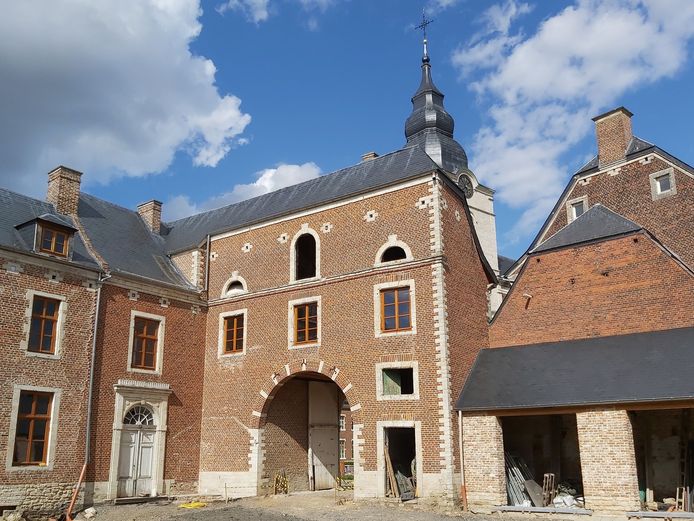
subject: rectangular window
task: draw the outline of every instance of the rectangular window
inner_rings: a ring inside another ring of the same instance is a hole
[[[60,301],[55,299],[38,296],[34,296],[32,307],[32,312],[28,347],[28,351],[33,352],[47,354],[54,354],[58,329],[58,322]]]
[[[346,459],[346,440],[344,439],[339,439],[339,459],[343,460]]]
[[[670,191],[671,189],[671,179],[669,173],[664,175],[660,176],[655,179],[657,187],[657,190],[659,194]]]
[[[302,344],[316,342],[318,337],[318,306],[316,302],[294,305],[294,344]]]
[[[381,290],[381,330],[385,332],[411,330],[410,287],[401,287],[401,288],[387,289]]]
[[[382,373],[383,395],[414,395],[414,379],[413,368],[409,368],[397,368],[383,369]]]
[[[224,317],[224,354],[238,353],[243,351],[244,329],[244,315],[235,315],[235,316]]]
[[[344,415],[340,415],[339,422],[339,430],[341,431],[345,431],[346,429],[346,416]]]
[[[159,321],[144,318],[136,316],[134,320],[134,328],[131,367],[137,369],[156,370],[156,364],[158,344],[158,334],[160,323]]]
[[[65,232],[43,225],[41,228],[40,251],[43,252],[61,256],[67,256],[68,234]]]
[[[579,201],[577,202],[576,202],[571,205],[572,216],[573,220],[577,218],[585,212],[585,208],[584,203],[583,201]]]
[[[20,394],[14,444],[13,465],[45,465],[47,461],[48,443],[51,415],[51,408],[53,397],[52,393],[28,391],[21,391]]]

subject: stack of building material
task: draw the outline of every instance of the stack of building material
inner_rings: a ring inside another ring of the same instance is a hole
[[[529,480],[533,480],[533,476],[524,461],[520,458],[513,456],[505,451],[505,460],[507,484],[507,492],[509,505],[518,506],[532,506],[532,501],[526,490],[525,482]]]

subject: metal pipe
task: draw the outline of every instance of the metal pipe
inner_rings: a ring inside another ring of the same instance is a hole
[[[85,441],[85,454],[84,461],[79,478],[66,513],[66,521],[73,521],[72,515],[72,511],[79,495],[79,491],[86,473],[87,466],[90,460],[91,436],[91,422],[94,378],[98,328],[102,283],[112,276],[105,274],[100,274],[97,283],[97,291],[95,307],[95,313],[90,364],[88,388]]]
[[[206,258],[205,271],[204,290],[208,292],[209,271],[210,271],[209,267],[210,263],[210,251],[211,239],[209,233],[206,240]],[[207,295],[207,299],[209,300],[209,295]]]

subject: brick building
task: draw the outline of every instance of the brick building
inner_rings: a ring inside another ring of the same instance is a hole
[[[394,493],[385,468],[415,497],[454,499],[458,495],[461,469],[452,404],[479,349],[488,346],[487,315],[499,305],[500,294],[489,293],[498,273],[492,191],[480,184],[468,167],[465,152],[453,138],[453,120],[443,107],[443,95],[432,83],[429,56],[424,54],[421,79],[405,129],[406,147],[386,155],[366,154],[359,165],[246,201],[170,223],[161,222],[161,203],[153,199],[133,211],[80,192],[81,173],[61,166],[49,174],[47,202],[3,191],[1,234],[3,295],[12,303],[2,316],[7,377],[1,389],[3,434],[0,445],[7,462],[0,486],[0,506],[36,512],[64,511],[82,471],[84,502],[185,492],[247,496],[271,491],[276,474],[286,473],[291,491],[332,488],[342,461],[352,461],[356,497],[382,497]],[[43,335],[48,345],[35,353],[25,346]],[[448,315],[449,306],[469,310],[465,316]]]
[[[599,154],[573,177],[527,253],[507,271],[507,279],[515,282],[490,325],[490,347],[480,352],[456,405],[463,424],[464,478],[469,504],[473,509],[542,510],[521,480],[531,477],[541,484],[548,473],[580,499],[576,503],[586,511],[620,513],[668,508],[667,499],[685,496],[678,510],[691,510],[694,470],[690,454],[694,444],[692,367],[691,347],[694,343],[694,274],[691,257],[694,238],[694,170],[661,149],[631,135],[630,113],[622,107],[595,118]]]

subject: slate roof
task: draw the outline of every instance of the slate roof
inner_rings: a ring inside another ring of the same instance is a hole
[[[536,253],[584,243],[615,236],[622,235],[640,230],[640,226],[616,213],[601,204],[596,204],[530,252]]]
[[[499,273],[503,274],[514,264],[515,260],[508,257],[500,255],[498,255],[498,263]]]
[[[116,205],[85,193],[81,193],[78,208],[78,216],[93,246],[101,257],[107,262],[111,271],[116,273],[136,275],[157,281],[192,289],[192,287],[177,269],[166,253],[165,242],[162,237],[151,232],[137,212]]]
[[[57,213],[52,204],[4,189],[0,188],[0,246],[27,252],[34,252],[34,231],[28,225],[38,218],[64,226],[74,228],[74,224],[71,218]],[[88,252],[79,235],[75,234],[73,244],[71,261],[85,267],[96,269],[98,265]]]
[[[168,253],[176,253],[198,245],[205,239],[206,235],[222,233],[250,225],[300,210],[313,207],[372,190],[437,170],[438,166],[421,148],[414,146],[402,149],[317,178],[227,206],[181,219],[164,225],[162,232]]]
[[[482,349],[479,353],[464,387],[456,403],[456,409],[463,411],[484,411],[669,401],[694,398],[694,357],[691,350],[694,345],[694,327],[669,330],[511,347]]]

